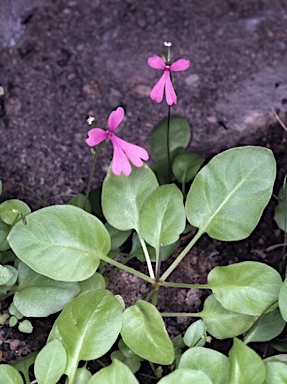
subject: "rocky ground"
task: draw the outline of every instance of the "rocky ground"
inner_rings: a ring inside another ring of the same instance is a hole
[[[172,41],[172,59],[185,58],[191,61],[191,67],[185,72],[175,74],[174,81],[179,103],[171,108],[173,114],[180,114],[188,119],[193,135],[190,148],[208,157],[232,146],[248,144],[265,145],[273,150],[278,161],[278,178],[276,184],[276,193],[287,169],[286,133],[272,114],[273,107],[283,122],[287,122],[287,8],[285,0],[213,0],[206,1],[192,0],[163,1],[101,0],[16,0],[12,2],[0,0],[0,83],[5,93],[0,99],[0,178],[4,179],[2,200],[14,196],[23,196],[27,191],[7,179],[20,183],[47,197],[60,194],[75,194],[85,190],[92,156],[85,142],[88,129],[86,119],[89,114],[95,115],[97,126],[104,127],[111,111],[119,105],[125,106],[126,118],[119,131],[120,137],[147,148],[151,129],[168,114],[166,105],[153,103],[148,94],[160,75],[147,65],[147,57],[165,52],[163,41]],[[248,241],[227,245],[203,238],[182,267],[172,278],[205,282],[206,273],[215,265],[248,259],[264,261],[276,267],[280,261],[280,248],[271,254],[265,250],[271,245],[282,242],[283,236],[276,228],[272,218],[275,203],[273,200],[258,228]],[[35,337],[19,335],[12,330],[7,337],[5,360],[17,358],[39,347],[50,329],[38,321]],[[178,294],[165,294],[159,303],[163,309],[169,302],[171,311],[179,302],[197,309],[200,305],[202,296],[181,290]],[[121,293],[129,303],[134,298],[125,289],[127,284],[144,296],[146,287],[122,273],[111,282],[114,293]],[[107,144],[100,156],[94,186],[102,180],[111,159],[111,147]],[[173,319],[167,324],[170,332],[175,335],[187,326]],[[52,202],[62,202],[63,198],[57,198]]]

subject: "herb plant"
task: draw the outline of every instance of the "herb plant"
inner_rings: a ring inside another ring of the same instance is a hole
[[[0,294],[2,299],[13,297],[10,312],[15,318],[10,325],[29,320],[24,318],[43,317],[59,312],[44,348],[10,365],[0,365],[0,383],[26,384],[30,383],[55,384],[61,380],[68,384],[126,383],[135,384],[139,382],[136,376],[144,360],[149,363],[159,384],[188,383],[217,384],[278,384],[287,382],[286,347],[281,346],[281,353],[263,360],[248,344],[271,341],[281,333],[287,321],[287,284],[278,271],[263,263],[248,261],[214,268],[208,275],[206,284],[195,284],[172,282],[171,275],[203,234],[220,241],[235,241],[247,238],[256,227],[272,195],[276,172],[276,162],[272,151],[264,147],[248,146],[229,149],[215,156],[207,163],[203,157],[187,150],[190,138],[189,125],[183,117],[171,116],[171,107],[177,100],[170,73],[188,69],[190,61],[181,59],[171,63],[169,43],[165,43],[168,49],[167,58],[156,56],[149,58],[148,65],[164,72],[151,92],[151,99],[161,103],[165,91],[168,116],[151,133],[150,154],[154,161],[147,165],[142,162],[150,157],[145,149],[117,137],[114,132],[124,118],[124,109],[119,107],[109,115],[107,129],[93,127],[94,117],[89,118],[90,129],[86,143],[91,146],[94,157],[86,193],[77,195],[68,204],[47,206],[32,212],[25,202],[14,199],[4,201],[0,206]],[[108,264],[131,273],[149,284],[150,292],[145,300],[139,300],[127,309],[122,298],[108,290],[106,268]],[[164,293],[163,287],[211,290],[200,312],[160,313],[157,307],[158,296]],[[92,177],[100,150],[107,137],[112,143],[114,151],[112,163],[100,189],[91,190]],[[165,328],[164,317],[192,317],[196,319],[183,334],[171,339]],[[286,232],[286,188],[286,181],[276,211],[275,219],[281,229]],[[234,339],[228,355],[206,347],[211,339]],[[182,233],[193,234],[190,241],[166,269],[164,261],[178,249]],[[112,363],[91,374],[88,363],[109,354]],[[146,262],[146,273],[125,265],[134,254]],[[131,254],[118,261],[114,257],[119,248],[132,241]],[[32,331],[26,322],[26,331]]]

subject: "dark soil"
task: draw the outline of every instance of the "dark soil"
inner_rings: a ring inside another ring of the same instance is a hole
[[[3,194],[0,201],[14,197],[27,201],[31,195],[28,189],[11,181],[22,183],[41,195],[75,194],[85,190],[91,156],[84,143],[88,127],[84,121],[89,113],[96,114],[98,126],[104,126],[111,110],[119,105],[125,105],[129,129],[123,133],[124,138],[147,147],[149,134],[153,126],[166,115],[165,105],[155,105],[147,97],[157,75],[146,66],[147,57],[161,52],[162,39],[175,41],[174,53],[178,57],[193,58],[188,83],[181,76],[176,77],[180,102],[172,111],[187,117],[192,126],[194,137],[190,147],[208,157],[222,149],[248,144],[265,146],[273,150],[278,164],[278,172],[274,193],[278,192],[287,171],[287,134],[279,124],[268,118],[240,131],[219,118],[217,107],[218,100],[228,103],[229,93],[240,91],[245,80],[268,67],[275,70],[281,62],[286,62],[286,9],[284,1],[238,1],[211,0],[205,7],[200,1],[185,2],[159,1],[156,10],[154,1],[108,1],[102,6],[98,0],[53,1],[33,10],[22,20],[23,34],[15,46],[7,47],[0,54],[0,84],[6,91],[0,102],[0,176],[3,180]],[[203,236],[170,277],[173,282],[205,283],[209,271],[216,266],[248,260],[260,261],[278,269],[282,258],[282,246],[268,250],[272,246],[283,243],[283,232],[278,229],[273,219],[276,200],[272,198],[258,226],[248,239],[238,242],[219,242]],[[45,343],[56,316],[45,319],[31,319],[35,331],[29,336],[5,325],[0,329],[2,362],[10,363],[42,347]],[[206,296],[206,291],[165,288],[161,290],[158,307],[162,311],[199,311]],[[116,294],[122,294],[127,306],[145,297],[149,289],[146,283],[119,270],[110,280],[110,289]],[[171,337],[183,333],[192,320],[184,318],[165,318],[166,326]],[[111,150],[104,149],[94,186],[100,182],[110,161]],[[267,343],[252,345],[263,358],[276,352]],[[145,375],[154,376],[148,365],[144,365],[138,376],[140,383],[156,383]],[[227,354],[231,344],[230,340],[222,342],[213,339],[210,346]],[[287,71],[270,90],[270,94],[287,83]],[[280,117],[285,121],[286,98],[281,100]],[[129,265],[146,270],[138,261],[131,261]],[[68,197],[53,199],[51,203],[67,202]],[[163,264],[163,270],[172,262],[175,255]],[[274,105],[271,100],[266,111],[267,116]],[[5,313],[9,304],[8,300],[1,304]],[[287,338],[286,329],[278,338]],[[255,30],[248,30],[251,24],[253,19]],[[238,120],[244,111],[238,110]]]

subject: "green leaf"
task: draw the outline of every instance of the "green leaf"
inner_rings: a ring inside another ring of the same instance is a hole
[[[178,368],[187,368],[204,372],[210,379],[213,384],[228,384],[229,372],[229,361],[227,357],[220,352],[202,347],[193,347],[186,351],[182,356],[180,360]]]
[[[57,340],[53,340],[44,346],[41,350],[37,356],[35,363],[34,370],[35,375],[38,384],[56,384],[60,378],[64,373],[67,361],[66,352],[61,342]]]
[[[100,371],[93,375],[88,384],[97,384],[101,383],[112,384],[118,384],[122,383],[129,384],[139,384],[138,380],[135,377],[127,366],[121,362],[119,360],[115,359],[110,366],[104,368],[100,370]]]
[[[201,320],[197,320],[187,328],[183,338],[185,345],[186,345],[191,348],[197,346],[201,346],[202,348],[205,344],[205,339],[206,335],[205,326],[204,322]]]
[[[186,148],[188,145],[191,137],[191,133],[189,125],[186,119],[182,117],[178,116],[172,116],[170,119],[170,124],[169,147],[170,151],[174,151],[177,148],[181,147]],[[150,139],[150,154],[156,159],[161,159],[166,157],[167,153],[167,117],[155,127],[151,134]]]
[[[287,382],[287,365],[283,363],[279,362],[269,362],[267,363],[266,364],[267,372],[264,384],[286,384]]]
[[[103,219],[103,214],[101,205],[101,201],[102,187],[98,187],[98,188],[92,190],[89,194],[89,200],[91,204],[92,213],[96,215],[99,219]]]
[[[25,333],[30,334],[33,332],[33,326],[31,322],[28,320],[26,319],[24,320],[20,322],[19,322],[18,326],[18,330],[21,332]]]
[[[179,369],[177,369],[171,373],[161,379],[158,383],[159,384],[200,384],[213,384],[212,382],[207,375],[203,372],[199,370],[195,370],[183,368]]]
[[[50,314],[58,312],[80,292],[80,288],[78,283],[57,281],[46,277],[46,276],[41,275],[34,271],[25,264],[21,262],[19,265],[18,272],[19,273],[17,290],[14,296],[13,301],[18,310],[26,317],[45,317],[50,315]]]
[[[111,240],[111,250],[117,249],[118,248],[122,246],[129,237],[131,233],[131,230],[123,231],[121,231],[113,227],[108,223],[105,223],[105,226],[107,230],[109,233]]]
[[[111,353],[110,357],[112,361],[118,360],[125,364],[131,371],[132,373],[136,373],[140,368],[141,365],[140,358],[135,355],[130,357],[126,357],[121,351],[117,350]]]
[[[256,226],[271,196],[276,173],[276,164],[273,153],[269,149],[258,147],[247,146],[227,150],[214,157],[196,176],[187,196],[186,205],[187,218],[190,223],[198,228],[202,233],[206,232],[211,237],[215,239],[227,241],[241,240],[249,236]]]
[[[230,366],[230,375],[228,384],[263,384],[265,379],[266,373],[266,369],[265,365],[258,354],[238,339],[234,338],[233,345],[229,352]]]
[[[166,331],[162,317],[156,308],[151,304],[142,300],[138,300],[136,304],[126,309],[123,315],[123,326],[121,332],[122,337],[127,346],[142,358],[158,364],[168,365],[172,363],[174,359],[174,352],[173,345]]]
[[[81,293],[85,292],[86,291],[90,291],[100,289],[105,289],[106,287],[106,283],[104,277],[100,273],[96,272],[91,277],[86,280],[79,282],[80,287],[81,289]]]
[[[283,283],[280,289],[279,295],[279,299],[278,301],[281,314],[284,320],[287,321],[287,278],[286,278]]]
[[[197,314],[203,318],[208,333],[214,337],[220,340],[233,337],[240,335],[248,330],[253,324],[256,320],[256,317],[244,314],[233,312],[226,309],[217,301],[213,294],[207,297],[204,303],[204,307],[202,311]]]
[[[169,175],[169,171],[168,166],[169,161],[166,152],[165,157],[161,158],[150,164],[150,167],[155,174],[157,178],[160,185],[167,184],[171,183],[169,182],[175,180],[175,178],[173,175]],[[184,148],[176,148],[175,150],[170,152],[170,159],[171,163],[172,163],[176,156],[180,154],[185,152]],[[171,181],[170,179],[171,176]]]
[[[10,269],[5,266],[2,266],[0,263],[0,285],[6,285],[13,277],[13,273]]]
[[[77,281],[84,280],[93,275],[99,264],[101,255],[106,256],[110,249],[110,238],[106,229],[100,220],[79,208],[69,205],[64,206],[56,205],[55,206],[44,208],[30,214],[27,220],[27,226],[20,222],[15,225],[8,236],[8,240],[15,254],[25,263],[37,272],[53,279],[63,281]]]
[[[164,246],[169,245],[178,240],[179,236],[184,231],[186,220],[183,202],[183,196],[180,190],[173,183],[168,185],[163,185],[154,190],[147,199],[143,207],[140,217],[140,233],[147,242],[156,249],[159,249],[160,245]]]
[[[281,230],[285,232],[287,232],[287,195],[286,184],[284,184],[281,188],[279,192],[278,199],[278,203],[275,209],[274,219],[276,223]]]
[[[10,226],[5,223],[4,222],[4,221],[0,219],[0,251],[5,251],[9,249],[10,247],[10,246],[7,240],[7,236],[10,230]]]
[[[132,173],[127,177],[122,174],[119,176],[114,175],[110,168],[105,179],[103,184],[102,201],[102,207],[104,215],[109,223],[113,227],[123,231],[134,229],[138,232],[139,228],[139,219],[142,208],[146,200],[153,190],[159,186],[155,175],[148,166],[145,165],[140,168],[133,167]]]
[[[0,205],[0,217],[6,224],[11,225],[20,220],[24,217],[28,215],[31,211],[28,205],[25,203],[19,200],[15,199],[11,199],[6,201],[1,204]],[[18,212],[22,213],[21,214],[20,216]]]
[[[279,335],[283,330],[286,324],[280,313],[279,309],[277,307],[276,309],[259,317],[259,318],[252,327],[247,333],[244,338],[244,343],[246,344],[252,342],[260,342],[269,341],[273,339]]]
[[[220,302],[223,307],[231,311],[257,316],[263,314],[266,310],[270,310],[277,302],[282,282],[280,275],[275,269],[265,264],[257,262],[247,261],[236,264],[230,265],[223,267],[216,267],[208,274],[208,283],[214,294],[216,299]]]
[[[188,182],[193,179],[199,170],[202,164],[204,163],[205,159],[201,156],[195,153],[184,152],[176,156],[172,164],[172,171],[176,178],[179,183],[184,184]]]
[[[23,380],[22,380],[21,376],[17,370],[13,367],[11,365],[1,364],[0,367],[0,384],[23,384]]]
[[[86,361],[96,359],[104,355],[109,350],[116,340],[122,327],[122,306],[118,300],[114,297],[110,291],[101,290],[86,292],[77,297],[64,308],[54,324],[48,340],[51,341],[57,339],[62,343],[67,353],[68,362],[65,372],[69,377],[72,383],[80,360]]]
[[[69,204],[80,208],[83,209],[89,213],[93,212],[92,211],[91,203],[90,203],[89,199],[86,199],[86,197],[84,194],[80,193],[79,194],[73,197],[68,203]]]
[[[74,379],[74,384],[88,384],[90,379],[91,379],[92,375],[90,371],[85,367],[81,367],[83,368],[78,368],[76,372],[75,381]]]
[[[13,367],[17,369],[17,371],[21,372],[23,375],[26,383],[30,383],[30,376],[29,374],[30,368],[35,362],[35,360],[39,352],[40,351],[36,351],[32,353],[31,353],[28,355],[13,363]]]

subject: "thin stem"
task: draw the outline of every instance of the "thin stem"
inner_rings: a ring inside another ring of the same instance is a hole
[[[201,317],[200,313],[172,313],[164,312],[160,314],[162,315],[160,316],[165,317]]]
[[[156,254],[156,263],[155,272],[156,280],[160,279],[159,278],[160,271],[161,265],[162,256],[163,248],[161,244],[159,248],[159,250],[157,247]]]
[[[86,191],[84,203],[84,209],[86,209],[86,205],[89,195],[91,187],[92,180],[95,170],[95,169],[97,158],[103,145],[104,141],[102,141],[98,146],[95,152],[94,151],[94,155],[90,172],[89,177],[89,178]]]
[[[152,304],[156,307],[158,299],[159,291],[160,287],[158,283],[156,283],[154,287],[152,298]]]
[[[188,289],[211,289],[211,286],[208,284],[191,284],[183,283],[165,282],[160,281],[159,280],[158,285],[165,287],[181,288]]]
[[[140,236],[142,235],[138,234],[139,239],[144,253],[148,268],[150,277],[154,282],[155,277],[153,269],[150,258],[146,245],[144,239]]]
[[[122,265],[124,265],[129,261],[135,257],[134,255],[128,255],[125,259],[121,261]],[[105,276],[109,278],[110,277],[115,273],[117,272],[118,268],[119,267],[116,267],[114,268]],[[122,253],[118,253],[119,256]]]
[[[168,105],[168,109],[167,126],[167,143],[166,141],[167,146],[167,150],[168,166],[168,183],[171,183],[171,165],[170,148],[170,121],[171,107],[172,106]]]
[[[102,260],[121,269],[126,271],[132,274],[153,285],[155,284],[155,282],[154,278],[152,278],[134,269],[124,265],[121,263],[116,261],[116,260],[109,258],[111,257],[101,255],[100,258]]]
[[[203,233],[204,232],[199,230],[186,247],[174,261],[170,266],[164,273],[161,277],[160,279],[161,281],[165,281],[167,278],[173,271],[186,255]]]

